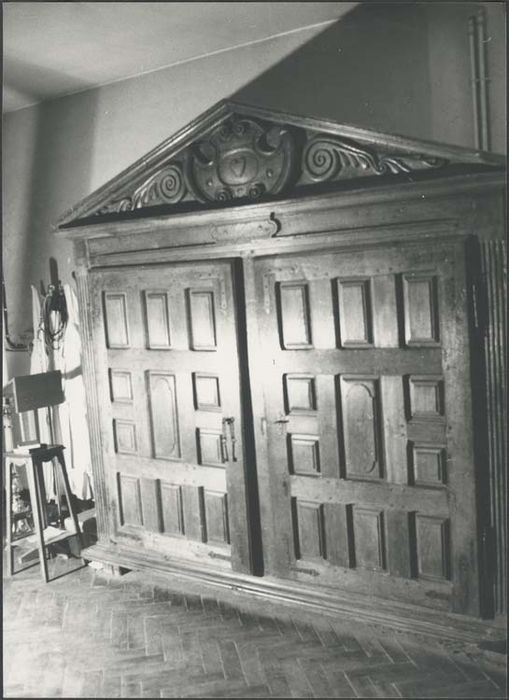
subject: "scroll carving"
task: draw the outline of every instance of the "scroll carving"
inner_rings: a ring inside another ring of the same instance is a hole
[[[348,140],[328,135],[319,135],[310,139],[304,148],[302,160],[302,169],[313,181],[318,182],[337,179],[347,171],[361,170],[374,175],[409,173],[416,170],[441,167],[447,163],[446,159],[432,158],[420,155],[379,155]]]
[[[449,161],[416,153],[383,153],[340,136],[309,131],[290,125],[275,124],[234,114],[213,129],[204,137],[193,142],[132,190],[121,189],[96,211],[96,215],[126,212],[161,205],[175,205],[183,202],[216,203],[227,203],[238,199],[255,201],[265,196],[289,191],[291,187],[351,178],[361,175],[379,175],[409,173],[420,170],[443,167]]]
[[[157,172],[136,189],[132,195],[116,200],[101,208],[98,214],[115,213],[132,210],[154,205],[179,203],[186,195],[186,187],[182,167],[177,163],[172,163]]]

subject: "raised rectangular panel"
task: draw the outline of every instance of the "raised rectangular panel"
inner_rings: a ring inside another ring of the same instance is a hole
[[[291,472],[298,475],[318,475],[320,471],[319,448],[319,439],[315,436],[295,434],[289,436],[289,447],[290,453],[289,457],[290,469]]]
[[[114,293],[104,292],[104,312],[106,339],[107,347],[112,348],[125,348],[129,347],[129,335],[127,313],[126,295],[123,293]]]
[[[147,329],[147,347],[154,349],[164,349],[171,347],[169,305],[167,292],[161,291],[151,291],[147,290],[144,292]]]
[[[446,482],[446,450],[444,446],[416,444],[411,443],[411,449],[410,472],[410,481],[411,485],[421,486],[443,486]]]
[[[372,570],[386,570],[386,552],[385,539],[384,516],[384,512],[376,509],[353,506],[353,539],[355,566]]]
[[[161,481],[160,485],[163,532],[173,535],[185,535],[183,506],[181,486]]]
[[[139,479],[133,476],[117,473],[121,522],[122,525],[126,525],[143,526],[143,518],[140,489]]]
[[[133,421],[114,419],[113,422],[113,426],[115,446],[116,452],[122,454],[135,454],[137,451],[136,426]]]
[[[206,522],[207,541],[222,544],[230,544],[229,526],[227,500],[227,495],[223,493],[211,491],[204,489],[204,498]]]
[[[311,336],[309,310],[308,285],[304,283],[279,283],[280,309],[280,321],[281,339],[282,347],[286,349],[296,349],[311,347]]]
[[[115,402],[126,403],[130,403],[133,399],[132,380],[131,371],[123,370],[110,369],[110,384],[111,400]]]
[[[195,350],[205,350],[207,351],[216,350],[217,343],[216,336],[216,326],[214,300],[214,295],[213,291],[203,290],[195,290],[189,289],[188,294],[189,314],[191,337],[191,348]]]
[[[371,300],[369,280],[338,280],[339,324],[341,347],[360,347],[372,345],[372,327]]]
[[[287,374],[284,378],[284,387],[287,412],[307,412],[316,410],[316,399],[315,380],[314,376],[307,375]]]
[[[383,477],[383,462],[381,444],[381,418],[379,388],[378,378],[358,376],[344,376],[340,378],[341,394],[342,422],[342,431],[344,443],[346,474],[348,478],[379,479]]]
[[[221,439],[222,433],[218,430],[213,430],[197,428],[197,443],[199,464],[206,466],[224,466],[224,462],[222,450]]]
[[[199,373],[193,373],[193,382],[195,407],[197,410],[212,411],[217,411],[221,409],[221,404],[219,380],[219,376]]]
[[[449,520],[441,518],[416,514],[415,520],[416,528],[418,577],[433,579],[444,580],[450,580],[450,553]]]
[[[206,525],[204,503],[204,488],[191,485],[183,485],[182,488],[185,536],[189,539],[197,541],[206,542],[207,540]]]
[[[164,459],[180,459],[181,453],[175,375],[165,372],[156,372],[148,371],[149,396],[151,419],[152,447],[154,457]]]
[[[295,551],[297,559],[326,559],[326,549],[323,505],[319,503],[304,501],[292,498],[292,506],[294,525]]]
[[[436,277],[428,274],[424,275],[418,274],[414,275],[408,274],[403,276],[404,313],[405,319],[405,341],[407,345],[437,345],[439,341],[439,327]]]
[[[443,378],[440,376],[413,376],[409,377],[410,411],[411,417],[422,419],[435,419],[444,415],[444,391]]]

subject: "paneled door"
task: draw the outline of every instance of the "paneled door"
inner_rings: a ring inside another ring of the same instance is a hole
[[[107,457],[114,537],[118,542],[158,552],[168,559],[183,559],[200,564],[246,572],[250,570],[240,402],[239,363],[231,267],[228,262],[198,263],[109,269],[92,273],[92,281],[99,391],[101,405],[103,449]]]
[[[264,258],[258,259],[256,280],[266,413],[261,429],[267,436],[270,492],[260,498],[271,498],[269,522],[265,524],[266,572],[303,582],[375,594],[456,611],[478,613],[478,579],[474,465],[473,461],[466,290],[462,243],[435,243]]]

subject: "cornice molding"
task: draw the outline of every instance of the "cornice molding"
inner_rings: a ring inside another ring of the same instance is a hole
[[[157,213],[153,216],[125,218],[106,217],[53,230],[55,236],[75,241],[136,235],[148,232],[167,231],[173,234],[193,228],[236,224],[242,222],[251,226],[274,223],[280,231],[279,219],[291,215],[297,217],[313,212],[340,211],[358,206],[366,206],[393,201],[404,202],[419,201],[423,198],[462,197],[496,191],[503,195],[505,191],[505,177],[503,173],[490,171],[429,179],[424,181],[402,183],[396,187],[381,179],[374,187],[364,188],[361,181],[356,187],[340,192],[317,193],[304,197],[283,198],[277,201],[262,201],[245,204],[240,203],[228,208],[206,208],[194,211]]]

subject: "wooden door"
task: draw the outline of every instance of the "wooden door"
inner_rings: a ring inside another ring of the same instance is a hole
[[[264,371],[265,416],[270,492],[261,497],[271,500],[269,522],[264,523],[267,572],[284,577],[465,612],[478,613],[478,583],[466,292],[462,244],[426,244],[285,256],[257,260],[256,282]]]
[[[243,571],[250,571],[240,401],[239,374],[231,264],[216,262],[121,268],[92,272],[92,281],[99,391],[105,468],[109,475],[112,527],[115,541],[159,553],[170,561],[183,559],[203,565]]]

